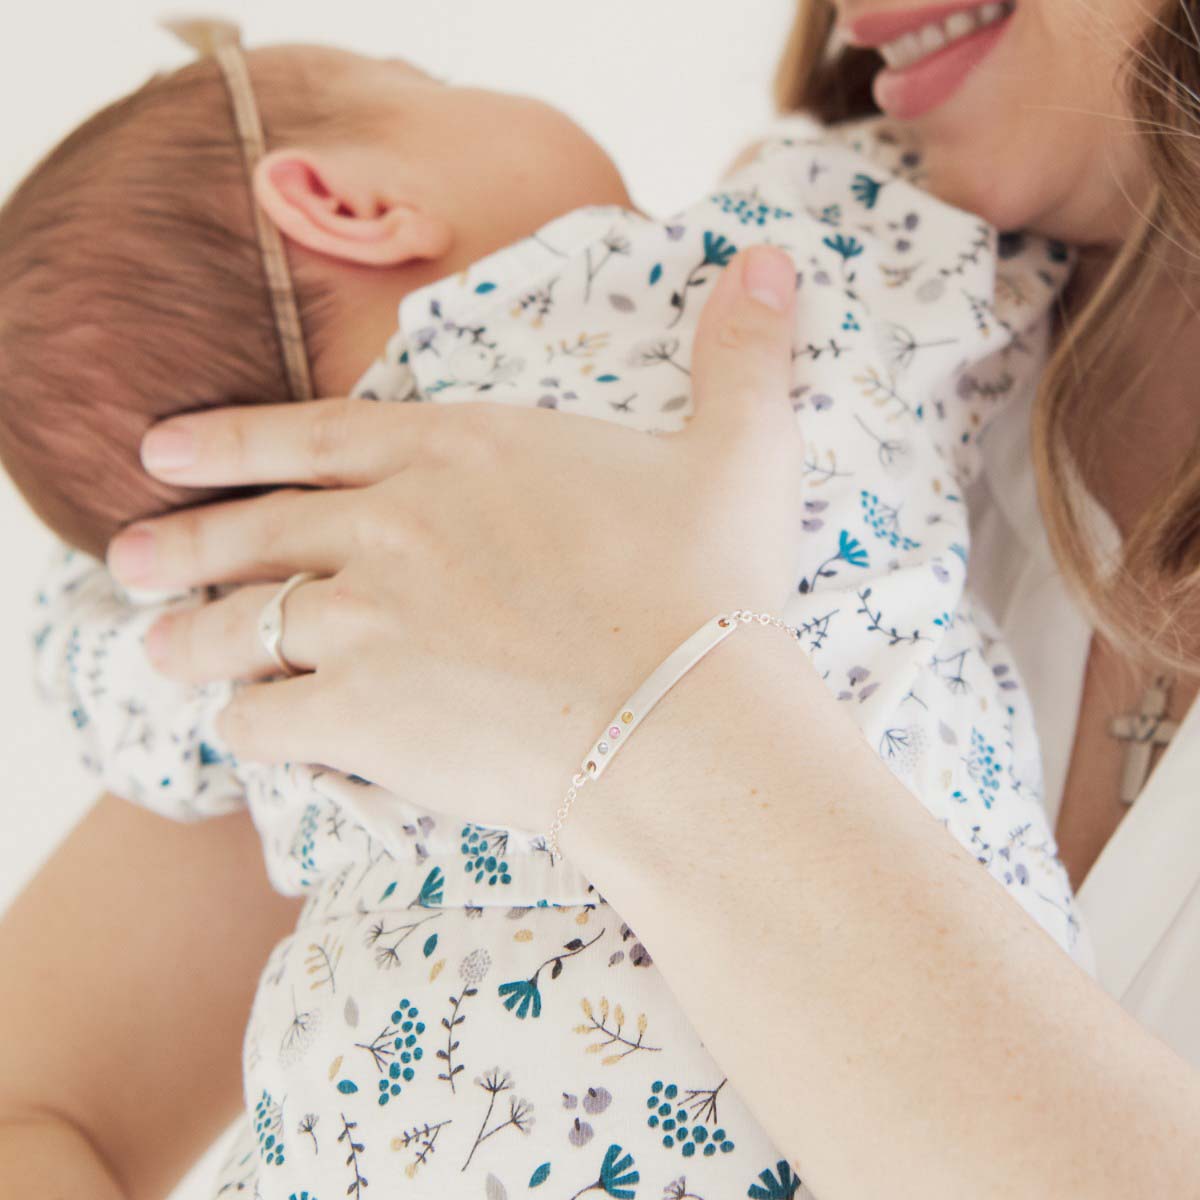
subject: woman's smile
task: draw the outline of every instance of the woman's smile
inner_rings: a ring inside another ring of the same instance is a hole
[[[844,26],[844,36],[852,45],[877,49],[887,66],[876,77],[873,88],[875,100],[886,113],[900,119],[916,119],[949,100],[1001,39],[1015,10],[1015,0],[992,0],[986,3],[945,5],[863,15]]]

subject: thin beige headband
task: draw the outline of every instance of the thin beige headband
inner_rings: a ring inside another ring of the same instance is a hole
[[[163,26],[195,51],[199,57],[214,57],[222,72],[233,109],[236,128],[243,157],[263,267],[291,398],[297,402],[312,399],[314,393],[294,286],[281,235],[253,196],[253,171],[266,152],[265,136],[246,61],[242,51],[240,28],[231,22],[217,19],[173,19],[162,22]]]

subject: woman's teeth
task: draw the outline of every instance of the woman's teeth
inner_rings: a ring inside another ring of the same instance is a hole
[[[1012,0],[984,3],[976,8],[954,13],[940,20],[932,22],[879,47],[879,51],[889,68],[902,70],[910,67],[950,45],[1006,18],[1014,11],[1015,4]]]

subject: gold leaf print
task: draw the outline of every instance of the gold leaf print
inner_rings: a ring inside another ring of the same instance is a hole
[[[599,1053],[603,1051],[614,1051],[601,1060],[604,1065],[614,1065],[632,1054],[640,1052],[659,1052],[663,1047],[647,1045],[644,1040],[648,1024],[646,1013],[641,1013],[637,1020],[637,1033],[635,1038],[624,1032],[625,1014],[621,1004],[613,1005],[613,1022],[608,1022],[609,1006],[608,998],[602,997],[600,1003],[600,1017],[596,1016],[590,1003],[586,999],[581,1003],[590,1023],[574,1026],[574,1032],[585,1035],[598,1034],[602,1039],[584,1048],[586,1053]]]
[[[328,936],[320,943],[309,943],[305,961],[307,974],[314,977],[310,986],[312,990],[318,990],[326,986],[336,993],[336,973],[343,951],[343,947],[336,937]]]
[[[514,940],[521,942],[527,942],[533,939],[533,931],[528,928],[517,930],[514,936]]]
[[[591,359],[608,343],[610,335],[606,333],[590,334],[582,332],[572,344],[564,339],[559,341],[558,346],[547,345],[547,362],[560,354],[566,357]],[[581,370],[586,374],[594,370],[594,364],[589,364]],[[540,313],[539,320],[535,323],[535,327],[540,327]]]
[[[836,452],[832,450],[823,451],[811,444],[805,465],[809,481],[809,486],[814,488],[826,485],[838,476],[837,457]]]
[[[587,1017],[591,1018],[593,1014],[593,1011],[591,1003],[589,999],[585,997],[581,1002],[581,1006],[584,1013]]]
[[[585,909],[578,914],[575,920],[577,925],[586,925],[589,920],[589,911]]]
[[[996,278],[995,295],[995,300],[1008,299],[1014,306],[1022,307],[1028,304],[1029,300],[1016,281],[1010,277],[999,273]]]
[[[339,1054],[332,1063],[329,1069],[328,1077],[332,1081],[339,1071],[343,1061],[343,1056]]]
[[[430,983],[437,979],[444,967],[447,960],[443,958],[435,963],[430,972]]]

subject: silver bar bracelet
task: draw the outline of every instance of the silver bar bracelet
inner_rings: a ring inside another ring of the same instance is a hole
[[[774,625],[786,631],[790,637],[799,638],[799,631],[770,614],[737,610],[712,617],[674,650],[646,679],[633,695],[620,707],[587,753],[546,836],[546,847],[552,857],[558,852],[557,836],[579,791],[587,782],[598,778],[619,749],[654,706],[697,662],[741,625],[754,620],[763,625]]]

